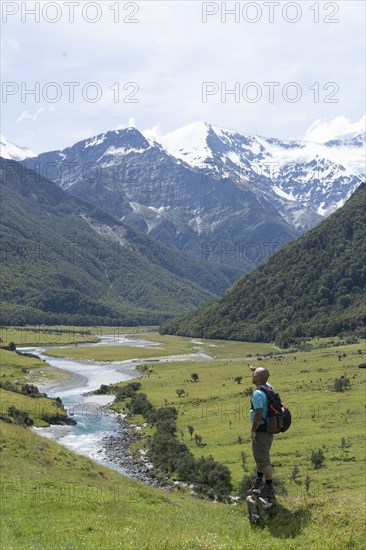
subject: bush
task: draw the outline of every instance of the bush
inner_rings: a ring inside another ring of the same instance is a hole
[[[153,408],[151,404],[148,400],[146,394],[142,393],[138,394],[133,395],[130,405],[130,410],[132,414],[137,415],[135,414],[140,414],[145,417],[146,417],[146,415],[152,412]]]
[[[116,393],[115,403],[123,400],[127,398],[132,398],[135,394],[135,392],[139,390],[141,387],[141,383],[137,382],[132,382],[123,387],[118,387],[114,390]],[[145,394],[140,394],[143,395]]]
[[[317,451],[312,450],[311,457],[311,459],[310,459],[315,469],[321,468],[325,460],[325,457],[322,449],[318,449]]]
[[[10,406],[8,409],[8,416],[14,418],[15,423],[20,425],[29,426],[33,425],[34,423],[33,419],[29,417],[29,415],[27,411],[22,411],[18,409],[14,406]]]
[[[338,392],[342,392],[349,388],[351,386],[349,378],[348,378],[345,376],[341,376],[340,378],[336,378],[334,381],[334,391]]]
[[[43,397],[47,397],[47,394],[43,393],[40,393],[38,389],[35,385],[31,384],[26,384],[21,386],[21,393],[30,397],[36,398]]]
[[[109,393],[107,392],[111,392],[111,389],[109,385],[102,384],[99,389],[95,390],[94,393],[96,395],[104,395]]]
[[[223,501],[227,500],[232,489],[230,469],[226,466],[215,461],[212,456],[206,457],[202,457],[197,461],[196,470],[195,488],[198,493],[207,496],[212,499],[216,497],[219,501]]]

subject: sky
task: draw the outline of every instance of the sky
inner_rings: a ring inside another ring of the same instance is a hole
[[[1,133],[10,140],[37,153],[66,147],[88,137],[110,130],[131,126],[157,137],[199,120],[245,133],[288,139],[309,138],[320,141],[364,127],[365,97],[365,2],[356,0],[326,1],[302,0],[291,2],[286,0],[230,2],[172,1],[55,1],[23,2],[1,0],[2,43],[1,66]]]

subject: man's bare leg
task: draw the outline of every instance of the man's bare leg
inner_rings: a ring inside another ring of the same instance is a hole
[[[273,470],[271,465],[270,465],[260,468],[262,469],[257,471],[262,471],[266,480],[272,480]]]

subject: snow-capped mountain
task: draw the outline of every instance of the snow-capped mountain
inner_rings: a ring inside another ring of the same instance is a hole
[[[238,185],[245,184],[262,193],[276,202],[282,215],[297,227],[307,227],[309,220],[305,221],[311,212],[324,216],[328,215],[343,204],[365,177],[365,132],[355,132],[324,143],[316,143],[308,141],[286,141],[254,135],[244,135],[238,132],[224,129],[201,122],[197,122],[179,129],[159,138],[159,141],[169,153],[195,167],[223,177],[233,177]]]
[[[277,248],[295,237],[298,232],[283,217],[266,197],[245,185],[239,185],[231,178],[221,178],[216,174],[205,173],[170,154],[158,143],[145,137],[134,127],[104,133],[76,144],[61,151],[52,151],[24,161],[27,167],[41,170],[42,174],[70,192],[102,208],[137,229],[144,232],[166,244],[191,253],[208,261],[236,264],[247,270],[251,269]]]
[[[27,158],[36,156],[35,154],[27,148],[18,146],[12,142],[6,139],[4,136],[0,135],[0,155],[2,158],[10,160],[21,161]]]
[[[277,248],[315,225],[337,208],[341,206],[363,179],[364,134],[348,135],[323,143],[315,143],[308,141],[287,141],[254,135],[247,135],[199,122],[179,129],[156,140],[144,136],[135,127],[107,132],[79,142],[61,151],[52,151],[24,161],[28,167],[41,170],[42,174],[70,192],[100,207],[139,230],[149,234],[166,244],[200,256],[208,254],[210,261],[238,263],[245,269],[252,268]]]

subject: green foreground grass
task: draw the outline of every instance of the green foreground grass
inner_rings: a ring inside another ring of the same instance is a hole
[[[351,501],[344,493],[331,498],[279,498],[281,513],[270,525],[262,529],[251,528],[243,505],[235,506],[198,500],[183,492],[158,490],[122,476],[66,449],[24,428],[1,423],[1,487],[2,491],[1,510],[2,547],[8,549],[40,550],[55,548],[60,550],[95,549],[183,550],[206,549],[306,549],[311,548],[332,549],[361,548],[364,540],[363,526],[362,499],[354,497]]]
[[[243,475],[253,470],[249,441],[249,398],[242,398],[242,391],[251,385],[247,366],[254,361],[270,370],[272,383],[294,414],[293,425],[288,433],[276,436],[272,456],[276,475],[284,481],[289,493],[287,497],[279,497],[279,513],[264,529],[255,528],[249,524],[245,507],[197,500],[184,490],[158,490],[120,475],[64,448],[23,427],[0,422],[1,436],[1,544],[5,549],[120,549],[131,548],[141,550],[210,549],[356,549],[364,547],[364,413],[365,370],[357,368],[365,359],[365,343],[257,359],[254,354],[266,352],[260,345],[205,341],[199,348],[208,353],[215,348],[215,360],[208,362],[192,361],[149,364],[150,377],[139,379],[143,390],[155,406],[175,405],[178,410],[178,430],[182,430],[184,441],[196,456],[210,455],[230,468],[235,487]],[[48,380],[60,372],[35,359],[2,350],[2,380],[21,383]],[[176,350],[186,349],[193,344],[190,339],[138,334],[161,343],[166,352],[168,343]],[[329,391],[334,378],[343,375],[351,379],[351,389],[341,394]],[[311,449],[323,448],[326,459],[323,467],[315,471],[309,460]],[[202,435],[204,446],[199,447],[189,438],[187,424],[194,424],[195,432]],[[298,484],[289,481],[294,464],[300,468]],[[6,392],[6,399],[22,399],[26,409],[32,405],[13,392]],[[307,474],[311,476],[310,496],[305,493],[304,479]],[[246,471],[240,463],[243,450],[247,456]],[[177,398],[176,388],[186,389],[185,397]],[[199,382],[190,382],[193,371],[199,375]],[[38,423],[37,410],[31,409],[30,414]],[[244,376],[242,384],[237,384],[233,377]],[[348,446],[342,449],[340,445],[343,436]],[[243,436],[243,444],[238,443],[238,435]],[[139,423],[143,419],[135,417],[132,422]],[[254,357],[238,362],[250,354]]]

